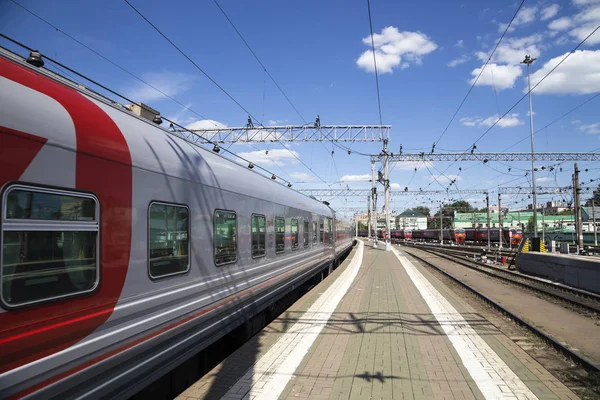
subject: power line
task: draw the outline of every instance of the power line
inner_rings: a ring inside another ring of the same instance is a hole
[[[167,94],[163,91],[116,63],[66,32],[19,3],[15,0],[11,0],[14,4],[54,29],[58,32],[80,45],[88,50],[121,70],[140,82],[148,86],[167,98],[181,106],[204,120],[210,121],[209,119]],[[213,123],[217,128],[218,124]]]
[[[474,143],[475,144],[481,140],[485,136],[497,125],[499,121],[503,118],[509,113],[524,99],[532,92],[567,59],[580,47],[586,42],[588,38],[592,36],[599,28],[600,30],[600,24],[585,38],[572,50],[555,66],[539,81],[529,90],[508,110],[493,123]]]
[[[378,78],[378,74],[377,67],[375,50],[374,43],[373,30],[370,4],[370,0],[367,0],[370,30],[373,56],[376,84],[377,93],[378,107],[380,125],[383,125],[382,120],[381,104],[380,97],[380,92]]]
[[[451,124],[464,104],[477,83],[479,79],[482,75],[487,65],[488,65],[500,44],[505,36],[518,13],[526,0],[522,0],[518,8],[498,41],[483,67],[481,69],[478,75],[474,81],[463,99],[442,133],[435,143],[437,145],[449,128]]]
[[[307,124],[307,122],[300,113],[296,107],[289,98],[280,86],[275,80],[266,67],[259,58],[253,50],[240,32],[216,0],[213,1],[219,9],[233,28],[249,50],[257,61],[261,66],[265,72],[276,86],[304,123]]]
[[[208,79],[216,86],[239,107],[253,120],[262,127],[265,126],[260,125],[260,121],[256,118],[240,103],[228,92],[195,62],[182,50],[172,41],[155,25],[147,18],[134,6],[127,0],[123,0],[143,19],[178,51],[182,55],[193,65]],[[309,167],[284,145],[280,141],[279,143],[291,154],[307,168],[318,178],[323,182],[326,182]]]
[[[84,75],[76,71],[54,59],[42,53],[40,53],[45,59],[79,77],[126,101],[133,104],[133,100]],[[209,139],[205,138],[174,121],[164,117],[161,118],[163,119],[184,131],[197,136],[202,140],[210,144],[216,144]],[[0,33],[0,37],[5,39],[18,46],[31,52],[36,50],[4,34]],[[225,152],[249,164],[252,162],[226,149],[221,149]],[[269,174],[274,175],[272,172],[259,165],[252,164],[257,168]],[[93,93],[106,99],[106,97],[99,94],[88,88],[85,89],[92,93]],[[284,179],[281,180],[289,184],[290,182]],[[118,104],[112,100],[107,99],[113,103]],[[175,133],[167,131],[172,134]]]
[[[243,42],[267,75],[275,85],[303,122],[308,125],[307,121],[301,114],[297,108],[273,77],[266,67],[254,51],[241,33],[217,1],[218,0],[213,0],[216,5]],[[334,165],[338,179],[340,179],[336,164],[332,154],[331,154]],[[263,94],[263,111],[264,109],[264,92]],[[325,150],[329,153],[328,149],[326,147]],[[333,140],[329,137],[329,138],[333,144]],[[286,147],[286,148],[291,154],[291,151]],[[263,121],[260,121],[261,126]],[[326,132],[326,136],[329,136],[327,133]],[[322,142],[320,143],[324,146]]]
[[[578,109],[600,96],[600,93],[598,93],[583,102],[578,105],[546,125],[542,128],[535,131],[534,134],[539,132],[547,128]],[[503,150],[502,152],[506,151],[516,146],[526,140],[530,138],[530,135],[527,136],[509,147]]]

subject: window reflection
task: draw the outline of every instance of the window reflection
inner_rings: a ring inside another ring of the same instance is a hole
[[[188,244],[189,230],[188,226],[189,211],[186,207],[162,204],[160,203],[151,203],[149,212],[150,216],[149,221],[149,268],[150,276],[154,278],[184,272],[188,270],[189,266]]]
[[[235,262],[237,258],[236,247],[236,216],[235,212],[225,211],[215,211],[215,233],[214,237],[215,245],[215,263],[219,265],[227,263]]]
[[[284,218],[278,217],[276,217],[275,222],[275,230],[276,248],[276,252],[283,252],[285,248],[284,239],[285,241],[285,222]]]
[[[258,257],[266,255],[266,239],[265,218],[264,216],[254,215],[252,217],[251,229],[252,231],[252,257]]]

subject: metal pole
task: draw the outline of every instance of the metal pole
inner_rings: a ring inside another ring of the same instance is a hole
[[[503,245],[503,235],[502,216],[501,199],[501,195],[502,194],[498,193],[498,205],[499,233],[499,248],[502,249]]]
[[[535,160],[534,145],[533,115],[532,108],[532,99],[530,79],[530,66],[532,62],[536,60],[536,58],[531,58],[528,54],[524,61],[520,62],[527,64],[528,83],[529,91],[529,106],[530,126],[531,146],[532,184],[533,210],[534,211],[533,218],[533,237],[538,238],[537,229],[537,201],[536,192],[535,169],[534,164]]]
[[[575,162],[574,185],[575,196],[576,218],[577,233],[578,243],[578,248],[583,250],[583,240],[582,223],[582,219],[580,201],[580,194],[579,179],[578,174],[579,176],[578,164]]]
[[[368,203],[367,214],[367,223],[368,227],[367,238],[371,238],[372,226],[371,207],[371,196],[367,196]]]
[[[544,212],[544,205],[542,205],[542,243],[545,243],[545,229]]]
[[[490,220],[490,216],[489,199],[489,195],[490,194],[486,193],[486,197],[487,215],[487,230],[488,244],[488,248],[491,248]]]
[[[372,179],[372,195],[373,199],[372,206],[373,213],[372,214],[373,223],[372,224],[374,233],[373,246],[377,247],[377,218],[376,195],[376,189],[375,166],[375,161],[373,160],[371,161]]]
[[[443,203],[442,203],[439,210],[440,216],[440,243],[442,246],[443,242],[443,213],[442,211],[443,207]]]
[[[391,241],[390,237],[391,233],[390,228],[390,210],[389,199],[390,195],[389,172],[389,165],[388,161],[389,157],[388,150],[388,143],[387,138],[384,142],[384,186],[385,194],[384,192],[385,200],[385,208],[386,228],[386,232],[385,247],[386,251],[391,251]]]
[[[592,200],[592,215],[594,231],[594,243],[596,247],[598,245],[597,234],[596,224],[595,213],[595,201],[593,197]]]

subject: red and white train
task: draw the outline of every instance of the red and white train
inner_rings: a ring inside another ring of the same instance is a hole
[[[413,240],[424,241],[435,241],[439,242],[440,238],[440,229],[427,229],[425,230],[412,230],[412,236]],[[443,240],[455,243],[465,243],[465,230],[461,228],[456,228],[452,229],[442,229],[442,236]]]
[[[465,228],[466,236],[466,241],[481,244],[487,244],[488,240],[488,228]],[[523,237],[522,229],[510,228],[503,228],[502,233],[503,243],[509,243],[514,246],[518,246]],[[500,236],[500,228],[490,228],[490,243],[498,243]]]
[[[332,265],[351,248],[353,231],[349,223],[338,218],[330,207],[290,189],[133,114],[125,108],[46,70],[29,65],[22,57],[0,48],[0,281],[0,398],[124,398],[133,394],[272,303],[294,287]]]

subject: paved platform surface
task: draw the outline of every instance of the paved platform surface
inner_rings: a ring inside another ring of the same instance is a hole
[[[575,395],[532,358],[426,270],[395,249],[391,252],[375,249],[366,241],[364,247],[359,245],[338,269],[246,344],[179,396],[178,400],[215,399],[519,399],[577,399]]]

